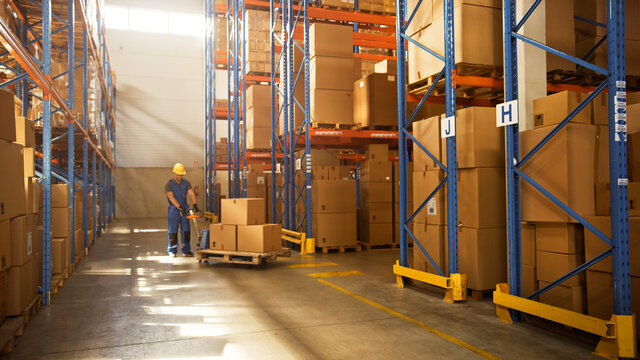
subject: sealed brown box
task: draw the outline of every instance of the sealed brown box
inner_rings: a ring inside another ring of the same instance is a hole
[[[447,263],[447,231],[446,226],[417,224],[414,227],[414,235],[424,249],[444,274],[448,274]],[[421,251],[418,246],[414,245],[414,264],[421,267],[415,269],[435,274],[439,274],[435,268]]]
[[[353,57],[344,57],[322,56],[317,55],[310,60],[310,89],[325,89],[344,90],[353,91],[353,83],[350,76],[353,70]]]
[[[240,225],[257,225],[266,223],[264,210],[265,206],[265,198],[238,198],[236,199],[222,199],[221,202],[221,224]]]
[[[30,260],[33,256],[33,233],[35,230],[35,224],[34,226],[35,216],[23,215],[14,218],[10,220],[11,232],[11,248],[12,252],[11,259],[11,266],[21,266]]]
[[[318,55],[323,56],[345,57],[349,58],[353,58],[353,27],[345,25],[341,25],[320,23],[313,23],[310,27],[309,36],[310,52],[309,57],[312,58]]]
[[[31,260],[21,266],[11,266],[8,270],[8,287],[7,316],[16,316],[21,314],[35,297],[36,295],[36,289],[33,285],[33,268]]]
[[[313,89],[311,89],[310,99],[311,121],[319,123],[342,124],[353,124],[353,90]]]
[[[361,182],[360,185],[361,194],[360,194],[362,201],[369,202],[393,202],[392,182],[383,181],[385,182]]]
[[[613,312],[613,279],[611,273],[589,270],[586,271],[586,282],[587,304],[588,315],[609,321]],[[631,276],[631,298],[632,312],[636,314],[640,311],[640,277]],[[640,328],[640,320],[636,315],[636,329]],[[640,339],[640,333],[636,333],[637,338]]]
[[[426,119],[413,122],[413,135],[420,144],[428,150],[434,157],[440,161],[444,161],[441,152],[442,149],[440,141],[440,115]],[[413,151],[414,171],[436,170],[441,168],[414,142],[413,145]]]
[[[534,126],[539,127],[557,124],[563,120],[586,98],[587,94],[570,91],[564,91],[559,93],[554,94],[538,99],[534,99],[533,105],[534,121]],[[591,106],[586,106],[583,110],[576,115],[570,122],[574,124],[578,123],[587,124],[591,124]]]
[[[598,183],[609,183],[609,153],[608,130],[608,126],[597,126],[595,158],[594,162],[595,170],[595,181]]]
[[[629,133],[627,138],[628,142],[628,161],[630,166],[640,164],[640,133]]]
[[[630,270],[631,276],[640,277],[640,261],[632,261],[639,258],[640,250],[640,218],[629,218],[629,248],[631,261],[630,264]],[[599,255],[603,252],[610,248],[607,244],[589,230],[585,229],[584,233],[585,241],[585,259],[588,261]],[[611,218],[607,216],[599,216],[597,217],[589,217],[585,219],[605,235],[611,237]],[[606,272],[612,272],[612,267],[611,258],[610,256],[593,265],[588,269]]]
[[[16,134],[16,138],[15,142],[24,146],[34,148],[35,146],[35,129],[34,122],[30,120],[20,116],[16,116],[15,119]]]
[[[83,230],[81,229],[75,229],[74,232],[73,242],[74,250],[74,254],[76,257],[82,253],[84,252],[84,243]]]
[[[379,245],[388,244],[392,244],[394,239],[393,232],[393,222],[383,223],[374,223],[370,222],[368,223],[360,223],[358,229],[360,241],[368,244]]]
[[[542,251],[553,252],[565,254],[581,254],[584,250],[584,229],[581,224],[561,223],[550,223],[538,222],[535,226],[536,249]]]
[[[413,198],[413,174],[414,170],[412,162],[408,162],[406,170],[407,171],[407,175],[406,179],[407,183],[407,199],[410,203]],[[393,172],[392,174],[394,186],[393,187],[394,189],[393,198],[395,202],[399,202],[399,193],[400,185],[399,180],[400,182],[399,175],[399,166],[398,162],[393,162]]]
[[[495,109],[484,107],[471,107],[457,111],[456,124],[457,150],[457,160],[459,169],[467,168],[486,167],[505,167],[505,145],[504,132],[502,129],[495,126]],[[446,144],[443,139],[442,149],[446,149]],[[447,153],[443,150],[443,159]]]
[[[26,204],[25,206],[27,214],[33,214],[38,213],[39,209],[38,199],[39,199],[38,191],[40,187],[38,183],[36,178],[30,178],[24,177],[25,194],[25,198]]]
[[[69,189],[67,184],[51,184],[51,207],[56,208],[65,208],[70,206],[69,199]],[[42,206],[42,201],[40,201],[40,205]],[[42,196],[42,194],[39,195]]]
[[[80,229],[82,228],[83,220],[83,191],[81,190],[76,190],[74,193],[74,229]]]
[[[522,296],[527,297],[533,293],[538,290],[538,282],[536,276],[536,267],[534,266],[523,264],[522,267]]]
[[[555,306],[580,313],[586,313],[586,304],[585,287],[581,285],[579,286],[571,286],[559,285],[540,295],[540,302],[550,305]],[[540,289],[550,284],[550,282],[543,281],[539,281],[538,285]]]
[[[443,225],[447,223],[446,208],[446,200],[444,186],[436,193],[416,216],[413,222],[422,223],[426,223],[434,225]],[[433,191],[442,180],[444,175],[440,170],[435,171],[413,172],[413,203],[416,210],[426,199]]]
[[[550,1],[548,5],[545,5],[545,15],[546,39],[545,44],[553,48],[572,56],[576,56],[575,49],[574,20],[574,3],[570,0],[562,1]],[[562,70],[575,71],[576,67],[575,63],[547,52],[546,55],[546,64],[547,71],[558,70]]]
[[[522,167],[522,171],[583,217],[595,215],[594,166],[594,160],[592,156],[585,156],[585,154],[593,154],[595,150],[595,144],[596,126],[579,124],[567,124]],[[521,181],[522,221],[577,222],[525,181]],[[555,127],[547,126],[520,133],[520,153],[522,157],[527,153]]]
[[[237,250],[243,252],[252,252],[263,253],[277,250],[281,248],[281,228],[279,224],[264,224],[258,225],[237,226]]]
[[[536,266],[536,224],[521,224],[521,254],[522,264],[534,267]]]
[[[10,266],[12,261],[11,232],[10,220],[4,220],[0,222],[0,271],[5,269]]]
[[[356,199],[356,186],[355,181],[347,180],[315,180],[312,185],[312,213],[328,213],[355,212],[357,208]]]
[[[354,113],[354,123],[362,127],[385,126],[398,126],[397,87],[396,75],[373,73],[357,81],[353,85]]]
[[[271,149],[271,128],[253,127],[247,129],[247,149]]]
[[[71,208],[67,207],[63,208],[51,208],[51,229],[53,238],[59,238],[70,237],[72,229],[70,228]]]
[[[506,282],[507,280],[507,263],[506,232],[505,228],[479,229],[461,227],[459,233],[459,267],[460,273],[467,273],[467,288],[475,290],[484,290],[495,289],[496,284]]]
[[[10,92],[4,89],[0,89],[0,111],[0,139],[5,141],[12,142],[16,141],[16,123],[14,109],[14,95]]]
[[[0,140],[0,163],[7,169],[11,169],[11,171],[5,171],[0,178],[0,221],[24,214],[26,213],[25,202],[25,195],[24,191],[20,191],[24,186],[24,177],[23,170],[24,168],[21,145]],[[15,137],[15,122],[12,122],[12,133]]]
[[[22,151],[23,160],[24,168],[23,172],[25,177],[34,177],[35,175],[35,160],[34,156],[35,156],[34,148],[28,148],[24,147]]]
[[[475,168],[473,169],[459,169],[458,174],[458,215],[459,223],[466,227],[479,228],[497,228],[506,226],[506,207],[505,184],[505,172],[504,168]]]
[[[360,219],[359,219],[361,223],[393,223],[393,204],[395,203],[389,202],[380,203],[370,202],[363,202],[361,205],[359,215],[360,213]]]
[[[365,150],[365,161],[380,161],[384,162],[389,160],[389,152],[388,145],[384,144],[368,144]]]
[[[415,8],[419,0],[408,0],[407,5],[407,9],[416,9],[415,15],[413,19],[409,24],[408,28],[406,32],[409,35],[413,35],[419,30],[423,29],[431,24],[433,19],[433,6],[432,1],[423,1],[420,7]]]
[[[357,216],[355,211],[351,213],[325,213],[313,214],[313,236],[316,242],[316,246],[322,247],[335,246],[349,246],[357,244]]]
[[[247,110],[252,109],[257,111],[261,111],[265,110],[270,113],[271,97],[270,85],[262,85],[254,84],[249,86],[246,93],[246,102]]]
[[[218,250],[235,251],[237,250],[237,225],[211,224],[209,228],[210,232],[210,249]]]
[[[576,268],[584,262],[584,256],[581,254],[564,254],[537,250],[536,256],[537,278],[541,281],[552,282]],[[573,276],[561,284],[565,286],[576,286],[584,284],[584,273],[580,273],[580,274]]]
[[[392,182],[392,167],[391,162],[387,161],[364,161],[361,164],[360,177],[361,182]]]
[[[247,130],[254,128],[271,128],[271,114],[270,107],[253,107],[246,110],[247,126]]]
[[[66,268],[66,264],[68,263],[67,259],[69,255],[66,251],[67,246],[65,245],[69,238],[55,238],[51,240],[51,248],[52,274],[60,274],[64,272]]]

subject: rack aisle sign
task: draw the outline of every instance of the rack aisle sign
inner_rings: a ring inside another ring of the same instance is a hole
[[[496,106],[496,126],[501,127],[518,124],[518,100],[513,100],[508,102],[503,103]]]
[[[517,33],[542,1],[535,1],[520,19],[516,19],[516,0],[504,0],[504,74],[505,104],[497,109],[497,125],[504,123],[506,138],[507,233],[508,241],[508,284],[497,284],[493,297],[498,317],[503,322],[512,323],[520,321],[520,313],[527,313],[597,335],[601,339],[594,353],[607,358],[635,358],[637,354],[636,341],[635,316],[631,307],[631,290],[627,177],[626,96],[619,96],[626,93],[625,72],[624,0],[607,0],[607,24],[595,24],[606,28],[608,67],[606,69],[562,52]],[[609,153],[610,173],[611,237],[607,236],[557,197],[525,173],[522,167],[539,151],[597,96],[603,92],[608,87]],[[518,99],[518,40],[553,54],[606,77],[604,81],[582,101],[536,145],[520,158],[519,152],[519,125],[513,118],[516,114],[517,106],[506,109],[509,103]],[[526,297],[522,297],[521,250],[521,209],[520,182],[528,184],[539,192],[538,196],[543,196],[552,202],[607,245],[606,250]],[[609,319],[601,319],[539,302],[533,300],[599,262],[611,256],[613,288],[613,316]],[[590,53],[603,43],[599,41]]]

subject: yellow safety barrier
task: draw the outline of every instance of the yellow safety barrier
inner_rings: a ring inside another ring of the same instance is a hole
[[[467,297],[467,279],[466,274],[452,274],[448,277],[441,276],[401,266],[397,260],[396,263],[393,267],[393,272],[396,276],[398,287],[405,287],[402,278],[405,277],[445,289],[445,296],[444,301],[451,303],[458,301],[466,301]]]
[[[513,324],[509,309],[515,310],[549,320],[600,336],[601,339],[596,349],[595,354],[608,359],[627,358],[635,358],[637,354],[635,320],[635,314],[623,316],[614,314],[610,320],[605,320],[557,307],[509,294],[509,284],[497,284],[493,299],[496,306],[496,312],[500,320],[509,324]]]
[[[302,255],[307,254],[311,254],[315,253],[315,240],[312,238],[307,238],[305,233],[297,232],[285,229],[282,229],[281,239],[290,242],[300,245],[300,254]]]

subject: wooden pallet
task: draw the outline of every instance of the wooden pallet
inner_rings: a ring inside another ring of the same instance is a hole
[[[360,130],[369,130],[388,131],[397,131],[398,129],[397,125],[369,125],[367,126],[357,126],[356,128]]]
[[[344,253],[348,250],[353,250],[356,252],[361,252],[363,248],[359,245],[348,245],[346,246],[316,246],[317,249],[322,251],[323,254],[328,254],[329,252],[333,252]]]
[[[289,257],[291,252],[289,248],[284,248],[279,250],[263,253],[243,252],[235,251],[213,250],[212,249],[198,250],[196,254],[196,257],[199,262],[211,262],[228,263],[254,265],[259,265],[268,260],[275,260],[279,256]]]
[[[310,125],[311,128],[316,129],[329,129],[344,130],[348,130],[353,128],[356,126],[353,124],[331,123],[312,122]]]
[[[40,308],[41,308],[42,296],[41,294],[38,294],[29,304],[26,309],[22,312],[20,316],[24,318],[24,323],[25,325],[29,323],[30,321],[35,315]]]
[[[54,296],[58,293],[59,290],[63,285],[65,279],[68,278],[68,271],[64,271],[66,272],[62,274],[57,274],[53,276],[52,275],[51,284],[51,295]]]
[[[475,301],[481,301],[492,296],[494,290],[493,289],[487,290],[479,290],[467,289],[468,297]]]
[[[379,244],[371,244],[367,243],[359,242],[359,244],[364,250],[381,249],[394,249],[399,248],[399,243]]]
[[[597,86],[606,79],[606,76],[589,70],[573,71],[559,69],[555,70],[547,71],[547,81],[550,83],[556,83],[585,86]]]
[[[503,66],[488,65],[465,63],[459,63],[455,65],[455,74],[461,76],[473,76],[499,79],[503,78]],[[457,85],[456,92],[458,97],[469,97],[495,99],[503,98],[503,89],[485,88],[474,86],[463,86]],[[440,73],[436,73],[407,85],[408,92],[415,95],[424,95],[431,87]],[[435,95],[444,95],[445,87],[444,75],[437,84],[433,93]]]
[[[7,353],[11,353],[15,347],[18,340],[23,334],[24,330],[25,321],[24,317],[19,316],[15,317],[7,318],[0,326],[0,353],[6,354]]]

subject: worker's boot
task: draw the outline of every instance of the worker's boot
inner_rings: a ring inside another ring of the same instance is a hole
[[[188,257],[192,257],[195,255],[191,252],[190,245],[190,231],[184,231],[183,234],[182,242],[183,242],[182,248],[182,252],[183,256]]]
[[[176,233],[172,233],[170,234],[169,235],[169,241],[168,252],[170,257],[175,257],[177,256],[178,234]]]

